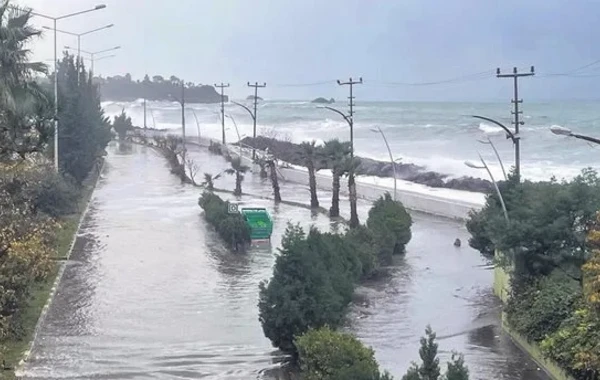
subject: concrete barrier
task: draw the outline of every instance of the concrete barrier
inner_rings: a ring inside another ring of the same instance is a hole
[[[480,209],[483,205],[482,201],[473,200],[473,193],[464,191],[443,189],[446,193],[452,193],[452,198],[446,197],[442,194],[429,194],[437,190],[419,185],[414,186],[423,188],[423,192],[400,189],[396,190],[396,196],[408,209],[453,219],[466,220],[470,211]],[[360,175],[356,178],[357,196],[363,199],[373,201],[387,192],[393,195],[393,188],[367,183],[361,180]],[[291,167],[280,166],[279,171],[281,180],[308,185],[308,171]],[[252,149],[246,146],[241,148],[235,145],[226,145],[226,150],[232,155],[240,155],[247,165],[254,165],[252,158]],[[317,188],[331,191],[332,185],[332,177],[322,173],[317,173]],[[220,143],[218,141],[207,138],[189,137],[188,141],[198,146],[207,147],[212,143]],[[347,178],[341,178],[341,194],[348,195]],[[257,150],[258,154],[265,154],[267,153]]]

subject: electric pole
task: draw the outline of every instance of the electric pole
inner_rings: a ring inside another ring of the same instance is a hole
[[[220,88],[221,92],[221,111],[222,131],[222,144],[225,145],[226,143],[225,124],[224,103],[225,102],[224,97],[224,88],[230,87],[229,83],[225,84],[222,81],[220,85],[215,84],[215,88]]]
[[[351,155],[352,160],[354,156],[353,135],[353,117],[354,113],[353,109],[354,105],[353,87],[356,84],[362,84],[363,81],[361,76],[357,82],[350,77],[348,82],[342,82],[339,80],[337,80],[338,85],[349,85],[349,90],[350,94],[348,100],[349,98],[349,108],[348,121],[350,128]]]
[[[249,81],[247,84],[248,87],[253,87],[254,89],[254,104],[253,131],[253,137],[255,140],[256,136],[256,132],[257,114],[258,92],[258,88],[262,88],[266,87],[266,82],[261,85],[257,83],[259,82],[255,82],[255,84],[251,84]],[[255,159],[256,156],[255,149],[253,149],[253,154],[252,158]]]
[[[338,85],[349,85],[349,114],[345,116],[350,128],[350,140],[351,144],[350,157],[350,164],[348,178],[349,195],[351,212],[350,223],[350,227],[354,228],[358,227],[359,223],[357,211],[357,197],[354,170],[354,157],[353,134],[353,117],[354,113],[353,109],[354,105],[353,86],[356,84],[362,84],[363,81],[361,76],[358,81],[349,78],[349,81],[345,82],[337,81]]]
[[[533,76],[535,73],[534,66],[531,65],[530,72],[519,73],[515,66],[512,73],[502,74],[499,67],[496,72],[498,78],[513,78],[514,94],[514,99],[511,101],[514,105],[514,111],[510,111],[514,116],[514,121],[512,122],[515,127],[515,137],[514,141],[515,147],[515,166],[517,179],[520,181],[520,140],[519,129],[521,125],[524,125],[524,121],[520,120],[520,114],[523,112],[519,110],[519,104],[524,101],[518,97],[518,79],[521,77]]]
[[[181,116],[182,124],[183,149],[182,157],[184,172],[185,170],[186,147],[186,131],[185,126],[186,128],[185,117],[185,83],[182,79],[181,84],[181,100],[182,112]]]
[[[147,128],[146,117],[146,99],[144,96],[143,107],[143,128],[145,129]]]

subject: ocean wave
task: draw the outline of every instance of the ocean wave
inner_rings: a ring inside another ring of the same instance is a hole
[[[484,133],[490,135],[503,133],[504,131],[501,127],[485,123],[481,122],[483,123],[479,123],[478,129]]]

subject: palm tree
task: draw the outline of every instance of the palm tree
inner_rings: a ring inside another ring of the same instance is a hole
[[[33,79],[36,74],[43,74],[47,73],[47,67],[42,63],[28,61],[32,51],[24,47],[35,37],[39,36],[41,32],[30,25],[31,13],[27,11],[14,9],[9,4],[9,0],[1,0],[0,5],[0,59],[0,103],[3,110],[10,110],[14,111],[23,106],[32,106],[36,100],[44,97],[39,86]]]
[[[48,98],[34,79],[34,75],[46,73],[46,66],[41,63],[30,62],[29,57],[32,52],[24,47],[34,38],[40,35],[40,31],[31,26],[29,22],[31,17],[31,12],[10,8],[8,0],[0,0],[0,116],[2,127],[0,131],[0,155],[5,156],[18,155],[23,158],[29,153],[40,151],[52,134],[50,134],[52,114],[49,104]]]
[[[333,139],[325,142],[324,149],[324,153],[327,159],[328,166],[332,171],[332,203],[329,212],[330,217],[339,217],[339,203],[340,181],[341,176],[345,173],[348,166],[346,161],[350,153],[350,144],[347,142],[341,142],[337,139]]]
[[[270,157],[265,159],[266,165],[269,169],[270,173],[270,177],[274,193],[275,202],[277,203],[281,202],[280,188],[278,182],[277,169],[276,160],[274,157]]]
[[[214,189],[214,181],[218,179],[219,178],[221,174],[220,173],[214,176],[212,174],[208,173],[204,173],[204,182],[201,184],[209,191],[213,191]]]
[[[355,174],[360,162],[357,158],[352,158],[348,157],[344,163],[345,167],[345,172],[348,176],[348,184],[350,207],[350,227],[355,228],[359,226],[359,221],[357,211],[357,195],[355,178]]]
[[[234,157],[231,161],[231,168],[225,170],[226,173],[230,175],[235,175],[236,181],[236,186],[234,191],[234,195],[238,196],[242,195],[242,189],[241,185],[244,178],[244,174],[249,170],[249,166],[243,165],[240,157]]]
[[[301,145],[300,157],[308,171],[309,177],[309,186],[311,201],[311,208],[319,208],[319,203],[317,195],[316,173],[322,166],[322,156],[320,147],[316,146],[316,141],[314,140],[310,142],[303,142]]]

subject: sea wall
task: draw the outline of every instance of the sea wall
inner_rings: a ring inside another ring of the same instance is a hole
[[[456,190],[443,190],[453,192],[455,200],[444,196],[441,190],[438,195],[404,189],[397,189],[396,196],[408,209],[443,217],[461,220],[467,219],[469,211],[481,208],[484,204],[471,200],[473,193]],[[374,201],[387,192],[393,195],[393,188],[366,183],[358,176],[356,180],[357,193],[359,197],[367,200]],[[280,167],[279,171],[281,180],[308,185],[308,171],[291,167]],[[253,166],[252,149],[229,145],[226,148],[231,155],[241,155],[247,165]],[[321,173],[317,173],[317,188],[324,190],[331,190],[331,177]],[[206,138],[189,137],[187,141],[192,144],[207,147],[212,143],[219,143],[217,141]],[[347,178],[341,178],[341,194],[348,195]],[[465,199],[456,199],[463,195]],[[436,189],[429,189],[432,193]]]

